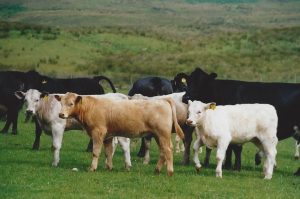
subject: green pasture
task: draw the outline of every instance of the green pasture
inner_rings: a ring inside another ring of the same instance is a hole
[[[104,156],[102,152],[97,172],[87,172],[93,156],[85,151],[88,141],[88,137],[85,133],[78,131],[67,132],[64,137],[61,153],[61,161],[57,168],[52,167],[51,137],[43,134],[41,138],[41,146],[39,151],[32,151],[31,147],[34,139],[34,123],[23,123],[25,114],[21,111],[19,121],[19,134],[15,136],[11,134],[0,134],[0,198],[273,198],[300,198],[300,178],[292,175],[300,165],[298,160],[293,160],[294,148],[294,140],[290,138],[279,143],[277,159],[278,166],[274,172],[273,179],[269,181],[263,180],[262,166],[254,166],[254,157],[256,149],[251,143],[245,144],[242,155],[242,171],[224,171],[222,180],[215,177],[215,168],[216,164],[215,153],[212,154],[210,168],[204,168],[197,174],[192,163],[188,166],[181,166],[181,154],[174,154],[174,176],[170,177],[166,176],[166,168],[164,167],[160,175],[155,175],[154,170],[158,156],[158,152],[155,141],[151,144],[151,165],[143,165],[141,160],[136,155],[140,145],[139,140],[135,138],[131,144],[132,168],[130,172],[125,171],[122,150],[118,147],[113,160],[114,166],[112,171],[105,170],[104,163]],[[78,168],[79,172],[74,172],[71,168]],[[204,151],[200,156],[203,161]],[[1,121],[0,128],[5,124]]]

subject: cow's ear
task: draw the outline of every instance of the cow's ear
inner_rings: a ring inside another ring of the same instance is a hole
[[[57,95],[54,95],[55,99],[59,101],[61,101],[61,96]]]
[[[215,79],[217,76],[217,74],[215,73],[211,73],[209,76],[213,79]]]
[[[25,97],[25,93],[21,91],[17,91],[14,93],[17,98],[21,100],[22,99]]]
[[[48,97],[49,93],[47,92],[42,92],[40,95],[40,99],[47,97]]]
[[[216,106],[216,103],[214,102],[210,102],[212,103],[208,103],[206,107],[208,109],[210,109],[215,110]]]
[[[82,103],[82,97],[81,96],[77,96],[75,102],[75,104],[80,103]]]

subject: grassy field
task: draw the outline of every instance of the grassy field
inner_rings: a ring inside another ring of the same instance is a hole
[[[127,0],[91,0],[87,1],[75,0],[0,0],[0,70],[25,70],[34,69],[44,74],[57,77],[69,77],[99,75],[106,75],[110,77],[120,92],[127,93],[133,82],[138,78],[151,75],[163,76],[170,79],[180,72],[191,72],[197,65],[209,72],[217,72],[220,79],[235,79],[251,81],[261,81],[300,82],[300,1],[268,0],[148,0],[131,1]],[[252,144],[246,144],[243,152],[241,172],[224,171],[223,179],[215,179],[215,153],[213,153],[210,167],[196,174],[193,164],[184,167],[180,163],[182,154],[175,154],[174,160],[175,174],[172,178],[167,177],[165,168],[160,176],[154,175],[154,170],[158,154],[154,141],[151,152],[152,156],[151,165],[145,166],[136,156],[139,146],[139,141],[134,141],[131,146],[133,167],[130,172],[125,171],[121,150],[118,148],[114,158],[114,170],[109,172],[104,169],[104,160],[102,155],[99,168],[95,173],[86,172],[91,160],[91,154],[84,152],[89,138],[84,133],[76,132],[66,133],[61,154],[61,162],[58,168],[51,167],[52,155],[50,148],[51,138],[43,134],[40,152],[31,150],[34,137],[34,124],[23,124],[24,117],[22,112],[19,124],[19,135],[0,135],[0,198],[166,198],[300,198],[300,179],[292,175],[300,165],[298,161],[293,160],[294,148],[294,140],[290,138],[279,143],[277,160],[278,166],[271,181],[263,181],[262,166],[254,167],[254,155],[256,150]],[[79,172],[72,172],[73,167],[79,168]],[[0,127],[4,127],[4,122],[0,122]]]
[[[193,164],[184,167],[180,163],[182,154],[174,154],[174,166],[175,172],[173,177],[167,177],[165,167],[160,175],[155,175],[154,170],[158,156],[158,152],[155,142],[152,143],[151,154],[152,159],[150,165],[143,165],[142,160],[136,157],[139,146],[139,141],[134,140],[131,145],[132,165],[131,171],[126,171],[124,167],[123,155],[119,146],[114,157],[114,167],[111,172],[104,169],[104,154],[102,153],[97,171],[93,173],[86,171],[91,162],[92,155],[84,151],[88,142],[88,136],[79,131],[71,131],[65,134],[61,154],[61,161],[57,168],[52,167],[51,137],[44,134],[41,138],[41,150],[32,152],[31,148],[34,138],[34,123],[24,124],[24,113],[19,120],[19,134],[17,136],[0,134],[0,198],[126,198],[300,198],[300,177],[293,177],[293,173],[298,167],[300,162],[293,159],[294,149],[294,140],[290,138],[279,143],[277,159],[278,167],[274,172],[273,179],[269,181],[263,180],[262,166],[254,166],[254,155],[257,149],[250,143],[245,145],[242,156],[242,172],[224,171],[222,179],[216,179],[215,174],[216,162],[214,152],[212,156],[209,168],[202,169],[200,173],[196,173]],[[74,167],[79,168],[78,172],[71,171]],[[1,127],[5,124],[1,122]]]

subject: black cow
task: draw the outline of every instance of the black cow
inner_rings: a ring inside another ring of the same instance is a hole
[[[167,79],[159,77],[147,77],[139,79],[133,84],[133,85],[128,94],[130,96],[132,96],[136,94],[141,94],[145,96],[151,97],[155,96],[164,95],[170,94],[174,92],[180,92],[185,91],[185,84],[182,82],[174,81],[170,81]],[[189,125],[186,125],[182,127],[182,128],[185,134],[185,141],[184,139],[185,150],[183,160],[183,164],[188,164],[189,160],[190,146],[192,140],[192,136],[193,128],[188,126]],[[146,148],[145,144],[145,140],[146,138],[149,142],[151,140],[152,136],[153,135],[148,135],[150,136],[143,137],[142,140],[140,149],[138,153],[139,158],[140,157],[144,157]],[[175,89],[172,88],[174,87]]]
[[[42,83],[41,87],[38,90],[45,92],[54,93],[61,93],[72,92],[77,93],[82,95],[103,94],[104,94],[104,90],[100,83],[101,80],[106,80],[110,85],[115,94],[116,90],[113,84],[110,79],[104,76],[96,76],[92,78],[71,78],[67,79],[53,78],[45,76],[41,76],[40,79]],[[37,120],[35,120],[36,129],[35,132],[36,137],[34,142],[33,147],[34,150],[38,150],[40,145],[40,138],[42,131],[42,130]],[[91,139],[88,145],[87,150],[87,151],[91,151],[92,149],[92,141]]]
[[[6,122],[4,127],[1,132],[3,133],[7,133],[10,126],[12,123],[12,133],[17,135],[17,127],[18,113],[21,108],[23,104],[23,100],[18,99],[14,96],[14,92],[18,90],[25,91],[30,88],[34,88],[38,89],[40,85],[38,78],[39,74],[35,71],[29,71],[25,73],[18,71],[0,71],[0,107],[2,111],[2,115],[6,115]]]
[[[278,123],[278,129],[277,136],[280,141],[294,135],[294,126],[300,127],[300,119],[299,115],[300,109],[300,84],[282,83],[272,83],[250,82],[230,80],[216,80],[217,74],[215,73],[208,74],[199,68],[196,68],[190,75],[185,77],[187,84],[187,91],[182,101],[186,102],[189,100],[199,100],[207,103],[212,101],[222,105],[248,103],[265,103],[273,105],[277,111],[279,120]],[[236,147],[237,154],[236,169],[240,170],[240,158],[242,147]],[[231,167],[231,150],[227,150],[225,165],[227,167]],[[255,162],[259,164],[259,161]]]

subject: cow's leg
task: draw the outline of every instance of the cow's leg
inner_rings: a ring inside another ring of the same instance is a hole
[[[35,119],[35,139],[32,149],[34,150],[38,150],[40,146],[40,139],[42,132],[42,128],[41,128],[39,123],[38,122],[36,116]]]
[[[172,150],[173,148],[171,140],[171,135],[170,135],[167,133],[162,133],[160,137],[159,138],[160,157],[160,159],[158,162],[156,169],[157,172],[159,173],[164,162],[166,162],[167,170],[167,174],[168,176],[172,176],[174,172],[173,163],[173,154]]]
[[[198,173],[200,171],[201,167],[200,161],[198,155],[199,157],[199,149],[201,146],[202,145],[200,135],[198,131],[196,129],[196,136],[197,136],[193,146],[194,154],[193,161],[194,159],[195,167]]]
[[[300,166],[298,169],[294,174],[296,176],[300,176]]]
[[[53,164],[51,165],[56,167],[58,165],[60,158],[60,151],[62,143],[63,136],[64,130],[64,126],[60,125],[57,125],[52,127],[52,139],[53,141],[52,145],[52,149],[54,153],[54,158],[52,163]]]
[[[175,151],[176,153],[180,153],[181,152],[180,145],[180,141],[181,141],[180,137],[176,134],[175,139]]]
[[[106,169],[111,170],[112,170],[113,164],[112,162],[113,150],[114,152],[113,147],[113,138],[109,138],[109,139],[104,140],[105,154],[106,158],[105,162],[106,166]]]
[[[104,138],[104,136],[106,133],[106,129],[102,129],[98,130],[95,130],[92,132],[88,134],[91,135],[93,142],[93,156],[91,165],[90,170],[91,171],[95,171],[97,169],[98,165],[98,160],[100,155],[103,142]]]
[[[241,157],[242,149],[242,145],[238,145],[234,144],[236,145],[232,145],[232,148],[235,154],[235,161],[234,168],[232,169],[239,171],[241,170]]]
[[[210,166],[209,165],[210,158],[212,149],[208,148],[207,146],[206,148],[206,153],[204,163],[204,165],[202,166],[206,167]]]
[[[122,137],[118,137],[119,143],[123,151],[125,162],[125,167],[127,170],[131,170],[130,169],[132,165],[131,163],[130,148],[130,139],[128,138]]]
[[[226,151],[230,142],[230,140],[228,139],[220,139],[219,141],[218,139],[217,153],[216,155],[217,159],[216,176],[217,177],[222,178],[222,163],[225,157]]]
[[[13,111],[9,110],[8,109],[7,115],[7,119],[5,125],[1,131],[1,133],[8,133],[9,128],[12,122],[12,113],[11,112]]]
[[[137,155],[137,156],[142,158],[143,156],[144,158],[146,151],[146,150],[145,146],[146,148],[144,140],[146,139],[151,140],[152,136],[153,135],[149,135],[144,137],[141,139],[141,144],[140,149]]]
[[[264,158],[264,154],[263,150],[260,150],[256,153],[255,158],[255,165],[260,165],[261,164],[261,160],[263,156]]]
[[[184,125],[182,128],[185,135],[184,144],[185,149],[184,151],[182,163],[184,165],[188,165],[190,161],[190,148],[192,140],[192,135],[194,128],[192,127],[187,126],[189,125]]]
[[[225,162],[223,168],[227,170],[233,169],[232,168],[232,161],[231,163],[232,159],[232,154],[233,148],[232,150],[232,145],[230,144],[227,149],[226,153],[226,157]]]
[[[92,152],[93,148],[93,142],[91,138],[86,149],[86,152]]]
[[[148,165],[150,162],[150,151],[151,139],[149,139],[145,138],[144,140],[145,150],[145,154],[143,164]]]
[[[15,110],[13,115],[12,122],[12,134],[17,135],[18,131],[17,133],[17,127],[18,117],[19,113],[18,115],[18,110]]]
[[[263,146],[266,157],[266,159],[264,163],[264,173],[265,177],[264,179],[272,179],[273,169],[276,164],[276,160],[275,160],[277,152],[276,147],[278,141],[276,137],[273,138],[267,138],[262,141],[261,142],[262,146]]]
[[[295,144],[295,155],[294,156],[295,160],[298,160],[299,158],[299,153],[300,141],[296,141]]]

